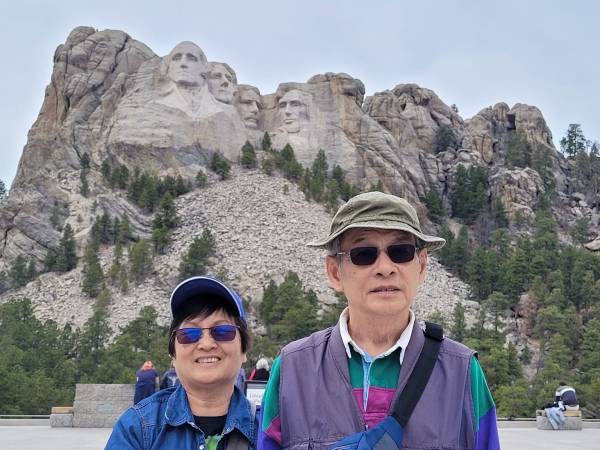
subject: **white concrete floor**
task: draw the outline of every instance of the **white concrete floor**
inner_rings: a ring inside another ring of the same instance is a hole
[[[51,428],[47,426],[0,426],[0,450],[103,450],[112,429],[97,428],[93,429],[77,428]],[[501,450],[563,450],[567,448],[581,450],[598,450],[600,446],[600,429],[585,429],[581,431],[541,431],[534,428],[507,428],[503,427],[499,429]]]

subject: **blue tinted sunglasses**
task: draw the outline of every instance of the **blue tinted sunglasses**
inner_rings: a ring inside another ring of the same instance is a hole
[[[198,342],[201,338],[204,330],[208,330],[211,337],[218,342],[226,342],[234,340],[236,336],[236,332],[239,328],[237,325],[224,324],[206,328],[194,327],[177,329],[174,332],[175,337],[180,344],[189,344]]]

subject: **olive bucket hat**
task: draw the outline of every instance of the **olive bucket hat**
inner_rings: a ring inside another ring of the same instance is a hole
[[[408,232],[416,236],[418,245],[432,251],[442,248],[445,243],[444,238],[424,234],[421,229],[420,223],[415,209],[404,199],[393,195],[380,192],[368,192],[356,196],[340,207],[332,220],[329,234],[326,238],[306,244],[312,247],[325,248],[337,237],[346,231],[353,228],[365,228],[399,230]]]

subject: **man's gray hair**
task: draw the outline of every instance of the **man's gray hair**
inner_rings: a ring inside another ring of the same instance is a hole
[[[338,253],[342,252],[341,251],[341,241],[342,235],[340,235],[333,239],[327,246],[328,256],[338,256]]]

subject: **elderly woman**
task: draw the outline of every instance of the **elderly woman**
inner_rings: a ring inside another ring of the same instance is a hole
[[[171,296],[172,321],[170,328],[169,351],[181,385],[160,391],[127,410],[118,421],[107,444],[106,449],[178,449],[223,450],[227,448],[255,448],[257,424],[252,407],[241,391],[234,384],[250,345],[250,338],[247,328],[246,318],[241,299],[234,291],[218,280],[206,277],[193,277],[184,281],[176,287]]]

